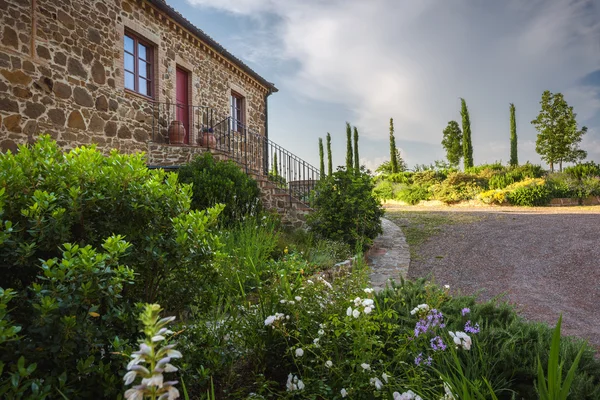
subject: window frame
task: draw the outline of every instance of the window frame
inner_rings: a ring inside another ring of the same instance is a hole
[[[146,98],[154,100],[155,96],[155,76],[154,72],[155,68],[155,63],[154,56],[155,48],[154,44],[135,33],[125,29],[123,37],[123,86],[125,90],[136,95],[142,96]],[[134,72],[126,68],[125,61],[126,55],[130,55],[133,56],[134,66],[133,64]],[[140,76],[139,70],[140,62],[144,62],[149,66],[147,74],[147,77]],[[140,78],[145,80],[148,87],[149,94],[141,93],[139,83]],[[132,73],[134,78],[134,89],[127,87],[126,78],[127,73]],[[133,40],[133,54],[126,49],[125,42],[128,38]],[[139,45],[145,46],[146,54],[144,59],[139,57]]]
[[[240,131],[245,125],[245,97],[239,93],[231,89],[230,100],[231,124],[231,129],[234,131]],[[234,105],[234,98],[235,100],[235,108]],[[239,112],[239,118],[238,114]]]

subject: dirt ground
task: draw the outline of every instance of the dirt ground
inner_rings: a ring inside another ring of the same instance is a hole
[[[563,333],[585,338],[600,351],[600,207],[548,208],[475,207],[399,207],[403,212],[425,211],[446,216],[456,213],[464,213],[475,216],[467,222],[440,226],[436,232],[421,243],[413,254],[408,274],[408,278],[433,277],[438,284],[449,284],[452,291],[467,294],[479,293],[480,299],[487,299],[505,293],[506,299],[518,307],[522,315],[531,320],[542,321],[554,326],[560,313],[563,313]]]

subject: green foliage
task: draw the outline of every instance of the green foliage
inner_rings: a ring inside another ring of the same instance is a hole
[[[495,163],[489,164],[483,164],[476,166],[472,166],[468,168],[465,169],[464,172],[470,174],[480,174],[487,170],[498,172],[504,171],[505,167],[501,164],[501,162],[496,161]]]
[[[429,200],[431,197],[431,193],[426,186],[417,184],[412,185],[404,187],[396,193],[396,199],[412,205],[418,204],[421,201]]]
[[[232,161],[216,161],[210,152],[205,152],[186,165],[182,166],[179,170],[179,178],[182,183],[192,183],[192,209],[201,210],[220,204],[226,205],[220,217],[223,224],[232,224],[245,217],[258,215],[262,209],[260,201],[260,190],[256,182],[248,176]],[[279,176],[276,170],[274,175]]]
[[[458,123],[455,121],[449,121],[447,127],[443,131],[443,138],[441,143],[446,152],[446,157],[450,165],[456,167],[459,165],[460,161],[463,156],[463,135]]]
[[[518,166],[518,160],[517,137],[516,122],[515,111],[515,107],[513,103],[511,103],[509,108],[510,112],[510,158],[509,165],[514,167]]]
[[[570,388],[573,382],[577,368],[584,351],[585,347],[582,346],[566,375],[563,383],[563,369],[564,361],[559,363],[562,313],[554,330],[548,363],[547,372],[547,379],[546,379],[539,356],[537,361],[538,379],[536,383],[536,388],[541,400],[566,400],[570,393]]]
[[[132,247],[121,259],[137,273],[137,284],[127,292],[128,297],[138,300],[161,300],[171,295],[170,290],[177,290],[179,304],[193,303],[211,283],[213,249],[218,249],[218,244],[212,236],[198,237],[198,243],[180,238],[193,235],[182,230],[195,228],[200,223],[208,227],[214,224],[220,209],[188,215],[184,224],[173,222],[181,215],[189,212],[191,186],[178,184],[177,175],[160,170],[147,170],[142,154],[124,155],[114,151],[108,156],[103,155],[93,147],[80,147],[64,154],[49,137],[43,136],[31,147],[22,147],[16,155],[8,153],[0,155],[0,185],[4,190],[0,195],[0,204],[4,204],[2,217],[6,235],[4,245],[0,247],[2,283],[22,291],[36,281],[39,273],[38,260],[59,257],[63,243],[75,243],[99,248],[110,235],[119,234],[126,238]]]
[[[547,205],[551,198],[551,190],[543,179],[529,179],[519,183],[517,187],[508,194],[508,200],[511,204],[521,206],[540,206]]]
[[[323,139],[319,137],[319,144],[320,170],[319,169],[320,174],[320,178],[323,179],[325,176],[325,169],[324,158]]]
[[[375,172],[388,175],[396,175],[392,171],[393,167],[391,161],[385,161],[376,168]],[[396,162],[398,174],[399,173],[406,171],[407,167],[405,162],[401,156],[400,151],[396,149]]]
[[[442,172],[431,170],[424,170],[426,171],[417,172],[412,175],[413,184],[427,187],[437,183],[439,183],[446,179],[446,175]]]
[[[331,136],[329,132],[328,132],[326,137],[328,165],[327,174],[327,176],[331,176],[333,171],[332,170],[332,160],[331,141]]]
[[[352,246],[360,245],[367,246],[381,231],[381,218],[384,212],[379,202],[372,194],[373,184],[370,176],[362,169],[356,173],[339,168],[337,172],[330,178],[317,184],[315,203],[315,211],[307,217],[310,229],[322,237],[347,243]]]
[[[354,137],[353,135],[354,143],[354,170],[356,171],[360,171],[359,149],[358,146],[359,136],[358,131],[356,127],[353,128]]]
[[[350,125],[347,121],[346,124],[346,129],[347,143],[346,164],[346,168],[349,172],[350,171],[354,168],[353,158],[352,139],[352,130]]]
[[[554,171],[554,165],[558,163],[562,172],[562,162],[576,162],[585,158],[588,154],[579,148],[579,144],[587,130],[585,126],[578,130],[576,119],[577,114],[573,112],[573,108],[568,105],[561,93],[554,94],[547,90],[542,93],[542,98],[540,102],[541,110],[538,116],[531,122],[539,133],[536,142],[536,151],[541,157],[545,161],[549,164],[552,172]]]
[[[487,181],[478,177],[477,175],[467,174],[459,172],[454,172],[449,174],[447,178],[440,183],[432,185],[430,190],[436,200],[440,200],[446,203],[452,203],[475,198],[478,193],[487,187]]]
[[[465,100],[461,97],[461,110],[462,124],[463,138],[462,142],[463,146],[463,158],[465,172],[469,167],[471,167],[474,165],[473,160],[473,150],[471,134],[471,130],[470,119],[468,109]]]
[[[382,180],[375,184],[373,191],[374,196],[379,199],[383,200],[392,199],[395,197],[394,184],[391,182],[386,180]]]
[[[600,177],[600,165],[593,162],[586,162],[588,163],[583,163],[573,166],[565,168],[564,172],[569,176],[580,181],[584,180],[585,178],[596,177]]]
[[[391,173],[397,173],[401,171],[397,159],[399,155],[399,151],[398,153],[395,142],[394,131],[393,118],[390,118],[389,138],[390,154],[390,161]]]

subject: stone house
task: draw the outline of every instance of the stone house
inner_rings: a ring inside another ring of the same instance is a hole
[[[29,142],[41,133],[49,133],[64,148],[93,143],[105,152],[115,149],[125,152],[145,151],[151,166],[181,165],[206,149],[237,161],[255,176],[268,176],[269,158],[276,154],[285,164],[277,169],[285,172],[287,181],[316,179],[315,170],[302,160],[268,140],[267,98],[278,89],[255,72],[162,0],[0,0],[0,149],[15,151],[17,144]]]

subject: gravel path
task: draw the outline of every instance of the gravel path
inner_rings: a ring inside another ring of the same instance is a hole
[[[526,318],[554,325],[558,319],[559,313],[563,312],[563,334],[582,336],[600,351],[600,213],[557,211],[553,209],[524,213],[489,211],[478,209],[476,214],[480,218],[477,222],[445,226],[441,232],[430,238],[418,248],[416,257],[411,260],[408,278],[432,276],[438,284],[449,284],[454,292],[473,294],[480,292],[480,298],[486,300],[503,293],[509,301],[517,306]]]

